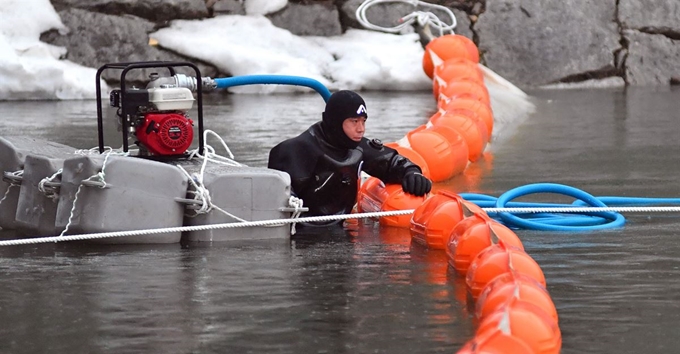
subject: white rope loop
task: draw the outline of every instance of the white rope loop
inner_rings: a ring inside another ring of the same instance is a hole
[[[294,211],[291,216],[291,219],[297,219],[302,213],[304,211],[303,206],[303,200],[294,196],[290,196],[289,201],[289,206],[294,208]],[[291,235],[295,235],[296,231],[296,224],[294,221],[291,226]]]
[[[127,156],[130,152],[114,152],[112,148],[106,146],[104,154],[105,155],[101,171],[96,173],[93,175],[82,181],[77,190],[74,197],[73,203],[66,226],[65,227],[58,237],[64,237],[73,221],[74,216],[79,195],[82,189],[87,184],[81,183],[88,181],[93,181],[100,182],[98,188],[103,189],[107,187],[107,184],[105,180],[105,169],[107,165],[109,157],[112,155]],[[76,151],[77,154],[86,155],[92,154],[95,148],[87,150],[80,150]],[[99,154],[98,150],[95,151]]]
[[[216,210],[229,217],[240,222],[245,222],[247,221],[228,212],[213,203],[210,195],[210,191],[205,187],[203,182],[205,172],[208,162],[220,165],[231,166],[245,166],[234,160],[234,156],[226,143],[218,134],[211,130],[205,130],[203,134],[204,142],[207,142],[204,146],[204,155],[200,154],[197,148],[190,153],[189,159],[202,159],[200,173],[191,175],[181,166],[176,166],[185,174],[194,190],[190,190],[186,193],[193,195],[193,198],[200,207],[184,214],[192,218],[202,214],[210,213],[212,210]],[[226,151],[230,158],[224,157],[216,153],[214,148],[207,143],[209,135],[215,137]]]
[[[187,177],[194,190],[190,190],[186,193],[193,195],[193,199],[197,201],[196,205],[200,205],[199,209],[194,209],[190,212],[185,212],[185,215],[192,218],[202,214],[210,213],[214,209],[238,221],[246,221],[220,208],[212,202],[209,190],[203,185],[204,175],[208,162],[220,165],[231,166],[245,166],[234,160],[234,156],[226,143],[218,134],[211,130],[204,130],[203,137],[205,142],[203,155],[200,154],[198,149],[193,150],[189,156],[189,160],[198,159],[202,159],[200,173],[191,175],[181,166],[177,166]],[[220,143],[226,151],[230,158],[224,157],[216,153],[214,148],[207,143],[209,135],[217,138]]]
[[[185,212],[185,215],[192,218],[202,214],[210,213],[213,210],[217,210],[231,218],[240,222],[244,222],[248,221],[231,214],[213,203],[210,195],[210,191],[205,187],[202,181],[203,180],[202,175],[190,175],[182,166],[176,165],[187,177],[194,190],[187,191],[188,194],[192,194],[194,196],[193,200],[197,201],[196,205],[200,205],[199,209],[195,209]]]
[[[358,7],[355,13],[357,19],[364,28],[390,33],[401,33],[406,28],[410,26],[415,22],[422,27],[428,26],[439,30],[441,36],[447,33],[453,34],[457,23],[454,13],[448,8],[442,5],[432,4],[423,1],[413,0],[366,0]],[[427,11],[415,11],[401,18],[398,25],[391,27],[384,27],[373,24],[368,19],[366,13],[371,6],[382,3],[394,3],[399,2],[410,4],[416,7],[420,6],[436,9],[444,12],[450,17],[451,23],[448,24],[440,19],[433,12]]]
[[[77,149],[74,153],[78,155],[82,155],[86,156],[93,155],[100,155],[98,147],[92,147],[94,148],[86,149]],[[105,153],[108,152],[112,152],[113,148],[106,146],[105,149]]]
[[[205,168],[208,162],[229,166],[244,166],[244,165],[234,160],[234,156],[226,143],[218,134],[211,130],[205,130],[203,135],[205,144],[204,145],[204,155],[201,155],[197,148],[190,153],[189,159],[199,158],[203,159],[203,162],[199,176],[201,183],[204,174]],[[212,136],[218,139],[220,143],[229,155],[229,159],[216,153],[214,148],[208,144],[207,145],[208,136]]]
[[[24,169],[13,172],[5,172],[5,174],[9,175],[9,178],[3,180],[5,181],[5,182],[10,184],[11,185],[19,186],[21,185],[22,177],[23,179]]]
[[[184,214],[190,217],[195,217],[201,214],[206,214],[216,210],[225,215],[233,219],[242,223],[248,221],[228,212],[217,205],[213,203],[210,192],[205,186],[203,182],[205,172],[208,162],[221,165],[230,166],[246,166],[234,160],[234,156],[224,139],[218,134],[211,130],[204,130],[204,141],[207,142],[209,136],[215,137],[229,155],[229,158],[217,154],[212,146],[206,143],[204,146],[204,155],[199,154],[198,149],[191,152],[189,159],[197,158],[202,160],[201,168],[199,173],[191,175],[181,166],[178,166],[188,179],[194,190],[189,190],[187,193],[193,195],[193,199],[197,201],[198,209],[194,209]],[[289,198],[289,206],[296,208],[291,218],[297,218],[302,211],[302,200],[294,197]],[[280,226],[284,224],[280,224],[262,225],[268,227]],[[292,229],[293,235],[295,232],[295,224],[293,223]]]
[[[60,167],[51,177],[46,177],[41,180],[38,185],[38,190],[42,193],[48,198],[54,200],[59,198],[58,192],[54,188],[46,186],[47,183],[52,183],[55,179],[60,178],[63,171]]]
[[[187,193],[193,195],[193,200],[197,201],[196,205],[200,205],[200,208],[193,210],[193,213],[185,212],[186,217],[193,217],[210,212],[212,209],[212,203],[209,192],[203,185],[202,180],[202,176],[194,174],[193,176],[186,171],[182,166],[178,165],[176,166],[180,169],[187,178],[190,184],[195,190],[188,190]]]

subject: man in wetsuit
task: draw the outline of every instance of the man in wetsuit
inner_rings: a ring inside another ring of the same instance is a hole
[[[296,196],[302,199],[304,204],[310,211],[303,216],[337,215],[350,213],[356,201],[359,175],[363,171],[388,183],[400,183],[405,192],[418,196],[426,195],[431,190],[431,181],[422,175],[419,167],[393,149],[385,146],[377,139],[369,140],[363,137],[365,130],[365,122],[368,116],[365,101],[354,91],[343,90],[332,94],[327,103],[320,122],[314,124],[299,136],[281,142],[270,151],[268,164],[269,168],[286,172],[291,176],[292,191]]]

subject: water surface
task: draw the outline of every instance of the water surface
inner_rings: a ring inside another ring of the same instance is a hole
[[[289,242],[198,245],[132,246],[91,246],[60,244],[0,248],[0,353],[100,353],[109,352],[132,353],[424,353],[455,352],[474,335],[475,326],[462,279],[447,271],[446,255],[411,244],[408,231],[364,223],[353,236],[339,230],[299,233]],[[470,166],[464,174],[434,187],[459,192],[471,191],[497,195],[526,183],[549,182],[568,184],[595,195],[680,197],[680,147],[677,117],[680,90],[629,89],[617,90],[532,91],[538,109],[509,136],[491,145],[484,159]],[[676,329],[680,322],[680,252],[678,215],[641,213],[627,215],[628,223],[621,229],[581,233],[518,231],[528,253],[541,265],[559,314],[564,353],[668,353],[680,347]],[[319,119],[324,102],[317,95],[211,96],[205,104],[205,125],[223,137],[238,160],[252,166],[265,166],[268,150],[280,140],[294,136]],[[76,102],[0,102],[1,136],[30,135],[85,149],[97,145],[94,101]],[[393,141],[424,122],[435,111],[431,93],[365,93],[369,114],[367,136]],[[114,121],[108,119],[106,139],[111,146],[119,143]]]

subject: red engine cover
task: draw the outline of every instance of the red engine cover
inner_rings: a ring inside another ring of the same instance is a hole
[[[151,154],[165,156],[183,154],[191,145],[193,138],[193,121],[182,114],[174,113],[147,113],[144,117],[144,121],[136,130],[136,135],[140,144],[146,147]]]

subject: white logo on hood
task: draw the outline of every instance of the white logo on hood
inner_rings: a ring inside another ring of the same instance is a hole
[[[364,105],[362,105],[364,104],[360,105],[356,112],[358,116],[359,115],[361,114],[364,113],[362,114],[367,114],[367,111]]]

